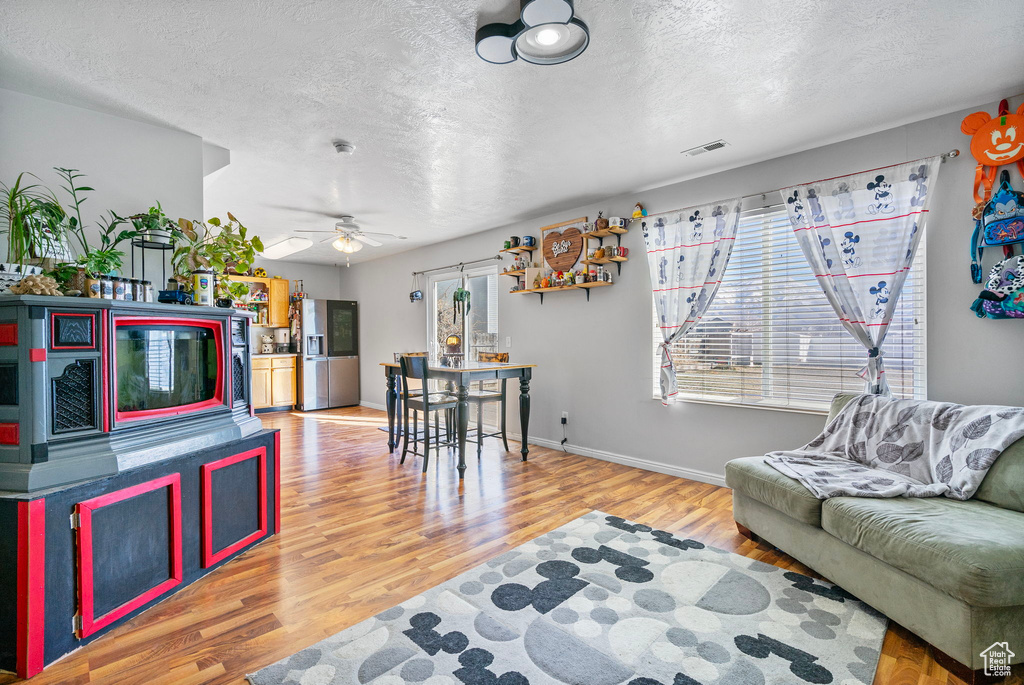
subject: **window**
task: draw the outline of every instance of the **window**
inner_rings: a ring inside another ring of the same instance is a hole
[[[479,352],[498,352],[498,279],[497,268],[492,266],[466,271],[466,288],[470,293],[470,312],[465,316],[455,316],[453,297],[455,292],[463,283],[463,275],[457,272],[430,276],[428,296],[428,338],[431,356],[441,356],[457,350],[446,345],[449,336],[457,336],[461,341],[455,355],[464,354],[466,360],[475,361]],[[499,404],[491,402],[483,405],[483,423],[489,427],[499,424]],[[489,389],[500,389],[500,382],[491,382]],[[470,419],[471,425],[476,426],[477,418],[474,414]]]
[[[866,351],[842,326],[805,261],[784,208],[776,205],[745,212],[740,220],[735,246],[720,288],[703,320],[672,348],[681,399],[811,411],[826,411],[834,394],[841,392],[862,393],[865,382],[857,374],[866,364]],[[923,237],[883,348],[886,376],[895,397],[925,398],[924,322],[925,306],[925,246]],[[654,397],[660,398],[658,384],[660,331],[654,326]]]
[[[467,316],[456,315],[453,299],[455,292],[463,283],[462,273],[447,273],[430,277],[428,312],[428,337],[431,355],[436,356],[456,350],[445,345],[450,336],[457,336],[460,341],[458,352],[464,354],[467,360],[476,360],[479,352],[498,352],[497,271],[495,267],[466,271],[466,287],[470,294],[470,310]]]

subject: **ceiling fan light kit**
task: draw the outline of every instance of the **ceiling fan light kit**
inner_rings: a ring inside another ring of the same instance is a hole
[[[590,38],[588,26],[574,14],[573,0],[521,0],[520,18],[511,24],[497,23],[488,24],[478,29],[476,36],[476,51],[479,57],[488,63],[505,64],[521,59],[532,64],[549,65],[565,63],[582,54],[589,47]]]
[[[339,251],[347,254],[351,254],[360,251],[363,247],[363,243],[354,239],[351,236],[345,235],[338,238],[332,242],[332,246]]]

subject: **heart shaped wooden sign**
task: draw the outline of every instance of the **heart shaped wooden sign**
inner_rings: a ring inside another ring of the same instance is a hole
[[[543,251],[545,260],[551,269],[557,271],[568,271],[576,264],[583,250],[584,240],[580,231],[573,226],[560,232],[556,231],[550,231],[545,234],[543,241]]]

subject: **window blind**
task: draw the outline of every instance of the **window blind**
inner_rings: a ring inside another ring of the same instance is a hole
[[[780,204],[746,212],[741,217],[733,253],[717,295],[702,321],[671,349],[679,386],[679,398],[798,410],[826,411],[834,394],[841,392],[863,393],[865,381],[857,375],[866,363],[866,351],[842,326],[811,271],[793,235],[787,212]],[[883,347],[886,377],[895,397],[925,398],[925,242],[923,237]],[[653,393],[658,398],[659,344],[663,341],[654,316]]]

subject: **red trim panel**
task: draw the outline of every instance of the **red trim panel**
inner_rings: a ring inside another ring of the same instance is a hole
[[[0,423],[0,444],[5,445],[20,445],[19,428],[19,423]]]
[[[96,326],[95,315],[91,313],[50,312],[50,349],[56,350],[95,349],[96,343]],[[56,317],[82,317],[94,319],[91,324],[90,329],[91,341],[89,345],[70,346],[64,345],[58,345],[56,339]]]
[[[0,326],[0,346],[14,346],[18,345],[18,323],[2,323]]]
[[[78,534],[78,590],[81,618],[81,628],[78,632],[78,638],[84,638],[100,630],[180,584],[183,577],[180,474],[174,473],[145,483],[106,494],[77,504],[76,509],[80,519]],[[169,507],[171,526],[170,536],[171,544],[169,552],[171,568],[170,577],[154,587],[101,616],[94,617],[93,589],[92,511],[161,488],[170,488]]]
[[[275,504],[276,508],[275,529],[275,533],[280,533],[282,528],[281,523],[281,513],[282,509],[281,494],[281,434],[279,430],[274,436],[275,490]]]
[[[30,362],[45,362],[47,359],[47,354],[46,349],[42,348],[31,348],[29,351],[29,356]]]
[[[190,413],[207,408],[225,405],[224,388],[225,381],[224,336],[224,322],[202,319],[138,317],[122,316],[113,316],[112,321],[112,336],[116,337],[118,325],[145,325],[186,326],[206,328],[214,331],[218,367],[215,393],[212,399],[187,405],[155,409],[131,411],[121,411],[117,409],[117,380],[116,373],[111,375],[112,389],[111,393],[114,406],[114,422],[134,421],[149,418],[159,418]],[[112,366],[117,369],[116,342],[112,346]]]
[[[18,536],[16,634],[16,671],[21,678],[30,678],[40,672],[44,667],[45,580],[45,499],[18,502]]]
[[[104,432],[110,432],[110,406],[108,362],[108,322],[109,310],[101,310],[100,314],[102,331],[100,344],[101,376],[102,389],[101,394],[103,429]]]
[[[202,539],[202,568],[208,568],[246,546],[265,536],[268,530],[267,517],[267,456],[265,446],[201,465]],[[213,551],[213,534],[212,477],[213,471],[253,458],[258,458],[259,527],[256,531],[218,551]]]

